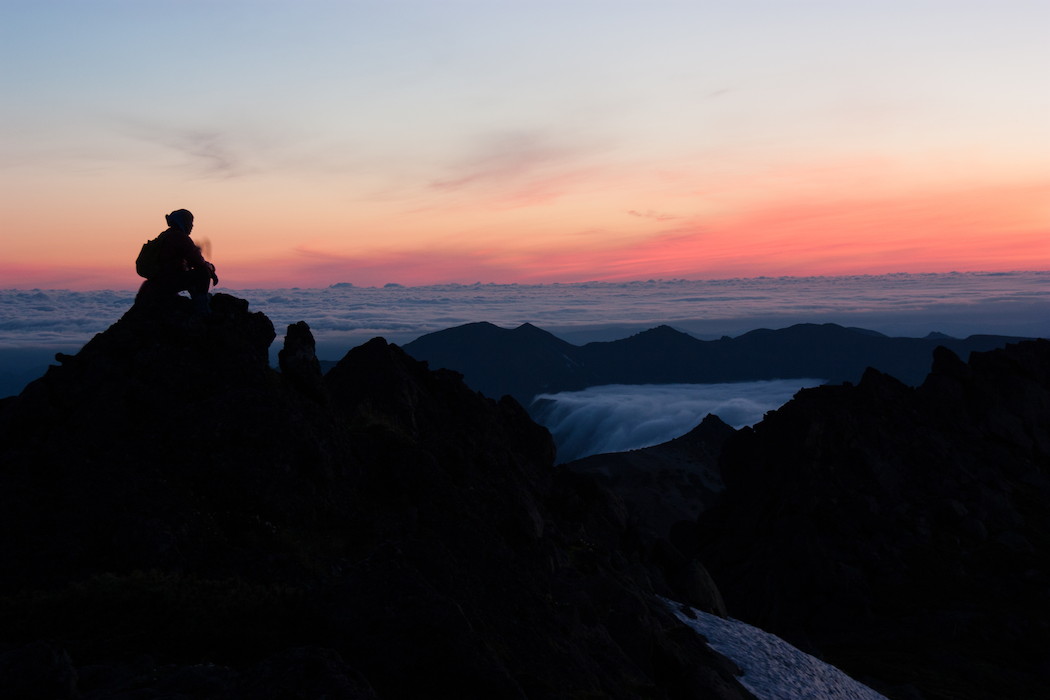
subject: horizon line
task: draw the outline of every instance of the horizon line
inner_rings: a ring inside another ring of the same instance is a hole
[[[865,279],[898,277],[1003,276],[1030,274],[1050,274],[1050,269],[1017,269],[1004,271],[990,270],[954,270],[942,272],[902,272],[841,274],[807,275],[764,275],[700,278],[644,278],[614,281],[597,279],[568,282],[486,282],[478,281],[470,283],[450,282],[440,282],[428,284],[403,284],[395,281],[387,282],[381,285],[360,285],[347,281],[337,282],[321,286],[243,286],[227,287],[223,285],[211,289],[211,293],[227,293],[223,291],[290,290],[367,289],[418,289],[458,287],[472,288],[481,287],[539,287],[596,285],[615,286],[709,282],[728,282],[750,280],[790,280]],[[128,287],[95,287],[79,289],[64,287],[13,286],[0,288],[2,292],[18,291],[22,292],[37,291],[42,292],[55,291],[87,293],[94,292],[135,292],[142,283],[138,282]]]

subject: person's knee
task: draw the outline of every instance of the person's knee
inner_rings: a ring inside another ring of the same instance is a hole
[[[207,293],[210,287],[211,277],[211,271],[204,268],[196,268],[187,273],[187,290],[193,296]]]

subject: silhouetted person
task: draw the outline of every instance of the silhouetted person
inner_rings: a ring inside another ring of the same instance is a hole
[[[190,235],[193,225],[193,214],[187,210],[181,209],[166,215],[167,229],[154,240],[146,244],[136,263],[138,273],[146,278],[136,297],[136,303],[161,301],[176,296],[182,291],[188,291],[198,312],[205,313],[209,311],[209,288],[211,283],[218,284],[215,266],[204,259],[201,249],[191,240]]]

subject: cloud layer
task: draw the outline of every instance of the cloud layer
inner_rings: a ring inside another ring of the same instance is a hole
[[[575,344],[620,338],[665,323],[705,339],[733,336],[761,327],[780,328],[801,322],[833,322],[894,335],[920,337],[934,331],[960,337],[978,333],[1050,337],[1050,272],[995,274],[893,275],[880,276],[703,280],[656,280],[643,282],[530,285],[458,285],[359,287],[344,283],[323,289],[229,290],[272,318],[280,338],[289,324],[304,320],[313,329],[321,359],[338,360],[352,347],[379,335],[402,345],[424,334],[471,322],[487,321],[507,328],[530,322]],[[0,349],[42,349],[29,373],[41,374],[55,351],[72,352],[117,320],[133,303],[134,291],[0,290]],[[27,355],[0,358],[4,372],[25,364]],[[8,384],[0,387],[0,396],[21,389]]]
[[[707,414],[713,413],[735,428],[751,425],[761,420],[766,412],[780,407],[800,389],[823,384],[821,379],[799,378],[784,380],[715,384],[619,385],[598,386],[579,391],[537,396],[531,410],[535,419],[550,430],[558,447],[558,462],[565,462],[600,453],[625,451],[659,444],[680,436],[697,426]]]

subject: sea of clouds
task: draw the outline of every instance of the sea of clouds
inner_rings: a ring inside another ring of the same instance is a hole
[[[706,414],[713,413],[736,429],[759,422],[765,413],[781,406],[802,388],[820,385],[824,380],[808,378],[710,384],[612,385],[592,387],[585,390],[538,395],[529,411],[534,418],[550,430],[558,447],[557,461],[566,462],[595,454],[624,451],[659,444],[685,434],[698,425]]]
[[[252,310],[266,313],[279,333],[270,354],[275,360],[286,326],[301,320],[311,325],[321,359],[338,360],[351,348],[377,336],[402,345],[424,334],[482,320],[507,328],[529,322],[575,344],[621,338],[664,323],[702,339],[738,335],[757,328],[782,328],[799,322],[834,323],[871,329],[888,335],[920,337],[935,331],[960,338],[979,333],[1050,338],[1050,271],[1038,272],[913,274],[834,277],[798,277],[709,280],[656,280],[616,283],[599,282],[537,285],[496,284],[360,287],[345,282],[321,289],[218,290],[249,300]],[[81,291],[35,290],[0,290],[0,397],[18,393],[27,382],[42,375],[56,352],[75,353],[88,340],[114,323],[134,302],[134,290]],[[727,388],[631,389],[630,398],[610,399],[610,389],[548,399],[592,417],[594,426],[563,413],[554,427],[574,425],[565,445],[576,445],[578,434],[603,432],[616,437],[581,448],[562,446],[568,455],[640,447],[677,430],[686,431],[711,410],[733,425],[742,406],[753,404],[762,412],[787,399],[772,385],[765,386],[768,396],[759,396],[752,385],[740,384]]]
[[[899,274],[874,276],[754,278],[717,280],[657,280],[633,282],[528,285],[502,284],[360,287],[345,282],[321,289],[307,288],[251,290],[216,289],[248,299],[252,309],[268,314],[280,333],[290,322],[307,321],[320,343],[333,349],[321,359],[338,359],[350,346],[339,344],[345,340],[361,342],[377,335],[402,344],[420,335],[469,322],[487,321],[504,327],[530,322],[572,342],[613,339],[660,324],[668,324],[702,338],[736,335],[758,327],[781,327],[799,322],[831,322],[864,327],[892,335],[921,336],[934,330],[958,337],[978,333],[1042,336],[1050,334],[1050,271],[1001,273]],[[132,304],[135,291],[0,290],[0,347],[61,343],[74,349],[118,319]]]

